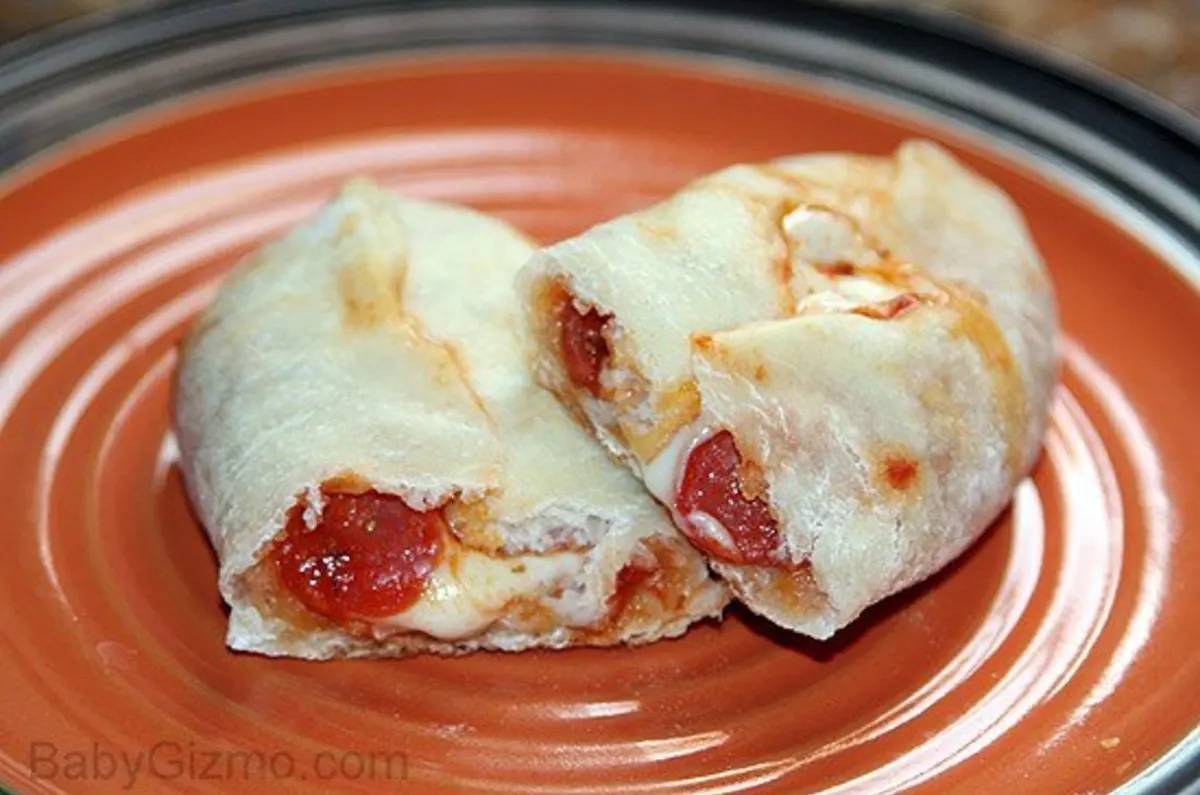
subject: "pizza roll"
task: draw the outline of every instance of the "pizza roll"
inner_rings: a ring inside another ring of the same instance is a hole
[[[227,640],[232,649],[308,658],[352,657],[637,643],[678,635],[696,620],[720,614],[729,597],[697,553],[676,533],[668,517],[631,476],[604,455],[527,373],[513,277],[534,249],[503,223],[464,208],[400,199],[365,181],[352,182],[311,221],[258,251],[226,281],[185,342],[176,385],[175,414],[182,469],[191,497],[220,559],[220,591],[231,608]]]
[[[660,204],[599,225],[539,253],[520,277],[535,342],[535,374],[612,454],[629,465],[746,604],[780,626],[826,639],[872,604],[936,572],[968,547],[1000,512],[1038,454],[1056,376],[1056,312],[1051,285],[1022,217],[1008,197],[931,142],[908,142],[889,157],[820,154],[732,167],[702,178]]]

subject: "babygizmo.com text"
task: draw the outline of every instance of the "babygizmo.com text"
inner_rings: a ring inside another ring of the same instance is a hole
[[[246,781],[274,782],[293,781],[335,782],[340,781],[402,781],[408,778],[408,761],[405,752],[384,750],[324,750],[305,753],[283,750],[250,750],[209,747],[193,741],[182,742],[162,740],[140,748],[116,748],[95,741],[89,745],[66,747],[57,743],[35,741],[30,744],[27,762],[32,778],[57,784],[90,781],[119,782],[124,789],[131,789],[141,783],[180,781],[239,782]]]

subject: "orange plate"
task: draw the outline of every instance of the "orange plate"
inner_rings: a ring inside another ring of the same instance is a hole
[[[544,792],[727,792],[758,787],[784,792],[1105,792],[1130,779],[1189,735],[1200,713],[1196,610],[1200,600],[1200,428],[1196,410],[1200,295],[1167,261],[1173,248],[1138,239],[1031,159],[1018,163],[969,133],[769,75],[630,55],[493,54],[371,62],[262,79],[187,99],[88,135],[16,171],[0,187],[0,508],[9,567],[0,582],[4,651],[0,664],[0,778],[22,792],[189,791],[449,791],[467,787]],[[1023,208],[1058,284],[1066,333],[1064,373],[1042,462],[1008,513],[966,557],[934,580],[878,607],[830,644],[789,637],[734,609],[727,621],[648,648],[316,664],[227,652],[214,558],[181,486],[167,408],[177,342],[224,272],[255,244],[303,218],[347,175],[366,173],[411,194],[463,202],[503,216],[547,242],[671,192],[690,177],[724,164],[805,150],[850,149],[879,154],[918,134],[941,140],[1009,191]]]

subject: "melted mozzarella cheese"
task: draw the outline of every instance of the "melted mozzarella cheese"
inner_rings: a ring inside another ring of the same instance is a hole
[[[513,599],[525,596],[537,597],[571,580],[581,569],[583,557],[580,553],[565,552],[539,556],[525,556],[497,559],[475,552],[462,552],[454,568],[444,559],[427,582],[421,599],[410,608],[381,622],[383,626],[420,631],[439,639],[458,640],[484,630],[503,615],[504,608]]]
[[[693,511],[687,515],[687,521],[691,530],[691,534],[698,542],[704,539],[710,543],[701,545],[708,547],[718,547],[736,555],[737,548],[733,538],[726,529],[723,524],[705,512],[699,511]]]
[[[797,306],[796,315],[848,312],[866,305],[880,304],[900,296],[905,291],[897,287],[868,278],[855,276],[845,276],[837,279],[831,290],[812,293],[804,297]]]
[[[692,450],[702,440],[709,436],[709,429],[703,423],[693,423],[677,432],[654,459],[647,464],[643,465],[641,475],[647,490],[661,502],[673,508],[678,488],[683,475],[683,471]]]
[[[811,266],[829,265],[838,262],[847,262],[860,266],[873,260],[875,255],[862,236],[854,222],[844,215],[820,208],[801,207],[784,216],[783,227],[788,239],[794,261]]]

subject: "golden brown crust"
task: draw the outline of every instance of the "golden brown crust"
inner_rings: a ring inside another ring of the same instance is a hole
[[[323,481],[320,488],[323,493],[330,494],[334,493],[355,495],[369,492],[373,487],[369,481],[352,471],[343,471]]]
[[[789,199],[784,199],[772,210],[772,221],[780,246],[780,255],[773,265],[782,290],[783,316],[795,315],[798,304],[793,284],[794,273],[793,264],[795,257],[791,236],[787,233],[784,219],[800,206],[799,202]]]
[[[343,323],[349,330],[370,330],[396,322],[402,317],[403,283],[404,269],[396,267],[379,254],[364,255],[351,264],[338,270],[337,282],[342,308]],[[349,223],[353,218],[347,218],[343,223]]]
[[[804,615],[817,615],[824,611],[829,600],[821,590],[813,574],[811,563],[805,562],[793,570],[779,573],[774,580],[774,589],[780,605],[790,613]]]
[[[961,287],[946,284],[945,288],[950,308],[958,314],[951,332],[968,340],[977,350],[992,381],[997,403],[996,407],[1004,424],[1007,441],[1007,466],[1009,477],[1015,479],[1019,474],[1023,464],[1029,410],[1025,386],[1001,329],[982,303]]]
[[[739,451],[741,463],[738,469],[738,481],[742,494],[746,500],[751,501],[760,499],[769,503],[769,488],[764,469],[760,463]]]
[[[678,230],[672,224],[658,223],[647,221],[639,224],[639,232],[653,242],[662,245],[670,245],[678,242],[679,238]]]

